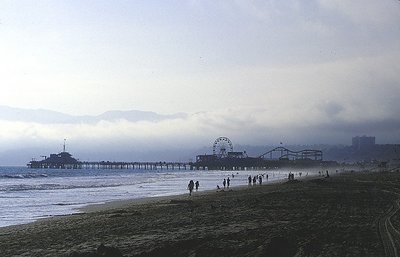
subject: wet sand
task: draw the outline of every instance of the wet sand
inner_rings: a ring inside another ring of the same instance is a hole
[[[187,195],[130,201],[121,201],[99,206],[92,206],[83,213],[64,217],[55,217],[24,225],[0,228],[0,255],[4,257],[13,256],[36,256],[40,257],[75,256],[98,256],[93,253],[101,243],[117,248],[125,256],[253,256],[384,256],[389,251],[399,249],[400,238],[396,231],[400,229],[400,216],[396,206],[400,191],[400,173],[349,173],[327,178],[318,177],[301,181],[294,181],[270,185],[254,186],[216,192],[194,193],[191,197]]]

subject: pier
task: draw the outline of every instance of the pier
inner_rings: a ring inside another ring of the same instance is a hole
[[[31,161],[28,165],[29,168],[38,169],[129,169],[136,170],[134,169],[151,170],[184,170],[193,169],[193,163],[175,162],[126,162],[104,161],[95,162],[83,161],[84,162],[79,161],[67,163],[62,161],[54,162],[50,158],[40,161]]]
[[[27,166],[34,169],[129,169],[133,170],[137,169],[144,170],[251,170],[255,169],[260,170],[266,170],[287,167],[297,167],[301,168],[312,167],[323,167],[337,164],[335,163],[323,161],[323,155],[322,151],[309,149],[298,151],[293,151],[283,147],[278,147],[256,157],[249,157],[245,151],[241,152],[233,151],[233,143],[226,137],[218,137],[213,144],[213,154],[198,155],[195,162],[173,162],[169,161],[147,162],[134,161],[130,162],[118,161],[80,161],[72,157],[72,155],[65,150],[65,139],[64,144],[63,151],[57,154],[50,154],[50,156],[41,156],[45,158],[39,161],[35,160],[30,161]]]
[[[183,170],[192,169],[193,165],[191,163],[179,162],[118,162],[103,161],[99,162],[80,162],[77,168],[84,169],[129,169],[160,170]]]
[[[38,161],[34,159],[27,164],[28,167],[34,169],[127,169],[158,170],[182,170],[193,169],[193,163],[185,162],[168,162],[164,161],[154,162],[134,162],[112,161],[80,161],[72,157],[72,155],[66,151],[66,139],[64,139],[63,151],[57,154],[50,154],[49,158],[45,155],[43,160]]]

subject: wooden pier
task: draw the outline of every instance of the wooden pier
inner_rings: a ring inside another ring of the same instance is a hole
[[[192,163],[180,162],[132,162],[100,161],[96,162],[96,161],[89,162],[91,161],[61,162],[52,162],[45,160],[40,161],[31,161],[28,165],[28,167],[38,169],[129,169],[136,170],[134,169],[151,170],[192,170],[194,166]]]
[[[99,162],[80,162],[77,168],[82,169],[128,169],[157,170],[184,170],[193,169],[193,164],[189,163],[181,162],[118,162],[103,161]]]

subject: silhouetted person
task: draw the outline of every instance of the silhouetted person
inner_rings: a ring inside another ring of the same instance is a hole
[[[267,173],[266,176],[267,181],[269,176]]]
[[[189,185],[188,183],[189,194],[190,196],[192,192],[194,187],[194,183],[193,180],[190,180]]]
[[[224,179],[223,182],[223,187],[226,188],[226,179]]]
[[[262,182],[262,176],[259,176],[259,183],[261,186]]]
[[[227,181],[227,186],[229,189],[230,183],[230,178],[228,176]]]
[[[248,184],[251,185],[252,177],[250,175],[248,178]]]
[[[199,181],[196,181],[195,185],[196,191],[198,190],[199,186]]]
[[[255,185],[257,180],[257,177],[255,175],[253,178],[253,185]]]

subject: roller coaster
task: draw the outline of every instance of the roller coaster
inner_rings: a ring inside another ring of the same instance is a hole
[[[309,160],[322,161],[323,157],[323,155],[322,151],[318,150],[304,149],[306,150],[294,151],[290,150],[284,147],[277,147],[259,156],[259,158],[261,158],[265,160],[272,160],[276,159],[281,160]]]

